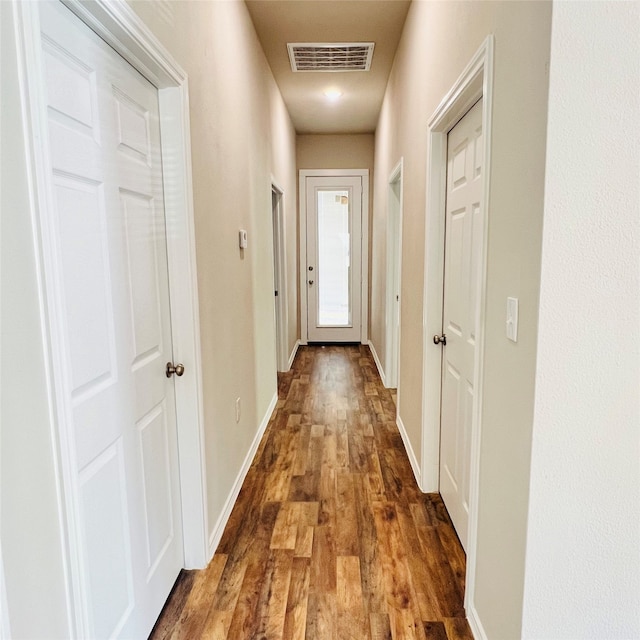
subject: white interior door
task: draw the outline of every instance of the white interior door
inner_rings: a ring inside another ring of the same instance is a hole
[[[401,245],[402,223],[402,175],[400,172],[389,184],[388,215],[387,231],[388,235],[387,248],[387,325],[386,338],[387,342],[385,380],[387,388],[396,388],[398,384],[400,337],[400,299],[401,277]]]
[[[307,177],[306,190],[307,200],[307,339],[312,342],[361,342],[361,333],[362,205],[362,178],[357,176],[340,177]]]
[[[74,460],[72,483],[75,488],[77,532],[81,547],[71,551],[78,554],[87,637],[147,637],[183,564],[181,509],[179,494],[174,379],[165,376],[165,363],[173,360],[172,352],[157,90],[66,8],[58,2],[41,4],[43,79],[47,99],[54,233],[58,243],[53,271],[64,311],[54,320],[63,330],[65,398],[73,422],[65,428]]]
[[[286,265],[284,251],[285,242],[283,237],[284,227],[282,212],[282,198],[283,194],[272,186],[272,211],[274,275],[274,296],[276,339],[276,359],[278,371],[286,371],[288,363],[286,348],[287,321],[286,314]]]
[[[482,222],[481,215],[483,142],[482,129],[482,100],[474,106],[448,134],[443,326],[446,342],[443,348],[442,383],[440,475],[440,491],[462,544],[466,549],[468,530],[471,426],[474,391],[474,367],[476,355],[476,335],[478,323],[479,280],[479,260],[482,244]]]

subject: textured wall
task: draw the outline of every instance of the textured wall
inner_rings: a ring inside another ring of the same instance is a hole
[[[627,639],[640,637],[640,148],[640,4],[557,2],[553,10],[546,180],[539,332],[523,629],[524,639]]]

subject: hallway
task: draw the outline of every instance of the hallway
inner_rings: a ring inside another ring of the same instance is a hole
[[[183,572],[151,637],[155,640],[168,638],[263,639],[408,639],[459,640],[472,638],[463,611],[465,558],[438,494],[422,494],[416,485],[395,421],[395,406],[390,392],[383,387],[368,346],[306,346],[299,349],[292,371],[280,377],[278,404],[253,462],[213,560],[203,572]]]

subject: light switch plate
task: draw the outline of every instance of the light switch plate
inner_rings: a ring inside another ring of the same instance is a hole
[[[506,337],[514,342],[517,342],[518,326],[518,306],[519,302],[517,298],[509,297],[507,299],[506,326]]]
[[[247,231],[243,229],[239,229],[239,247],[242,249],[246,249],[248,246],[248,238]]]

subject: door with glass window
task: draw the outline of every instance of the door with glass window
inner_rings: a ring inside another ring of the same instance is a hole
[[[358,176],[340,177],[307,177],[306,189],[307,199],[307,268],[306,277],[307,299],[307,334],[309,342],[361,342],[361,266],[362,178]]]

